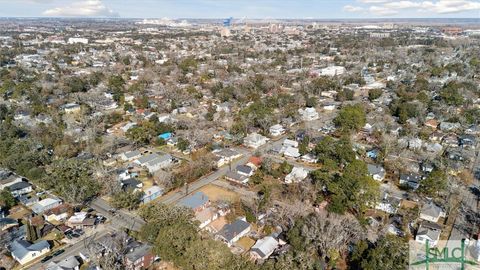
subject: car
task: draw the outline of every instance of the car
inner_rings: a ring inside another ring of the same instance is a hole
[[[56,251],[52,254],[54,257],[59,255],[65,252],[65,250],[63,249],[61,249]]]
[[[72,239],[72,237],[73,239],[72,234],[65,234],[65,237],[69,238],[67,239]]]
[[[44,263],[48,261],[54,257],[50,255],[49,255],[45,257],[41,260],[41,263]]]
[[[76,238],[80,237],[81,235],[77,233],[76,234],[75,232],[71,234],[71,237]]]
[[[80,235],[83,235],[84,233],[85,232],[81,229],[75,229],[74,228],[73,233]]]

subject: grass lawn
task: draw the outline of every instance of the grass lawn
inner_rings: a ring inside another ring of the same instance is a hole
[[[13,207],[10,212],[11,213],[8,217],[12,218],[13,219],[21,219],[26,216],[29,216],[31,213],[31,211],[27,209],[22,206],[16,206],[14,210]]]
[[[199,191],[203,191],[202,192],[209,197],[210,201],[218,201],[222,200],[224,201],[233,202],[238,201],[240,197],[239,194],[217,186],[215,185],[210,184],[201,188]]]
[[[236,244],[237,245],[244,249],[246,251],[250,250],[251,247],[255,244],[255,240],[251,239],[253,238],[245,237],[243,237],[237,241]]]

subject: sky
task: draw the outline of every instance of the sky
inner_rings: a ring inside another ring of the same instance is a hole
[[[0,17],[110,17],[133,18],[224,18],[228,17],[254,19],[295,18],[316,19],[355,18],[480,18],[480,0],[0,0]]]

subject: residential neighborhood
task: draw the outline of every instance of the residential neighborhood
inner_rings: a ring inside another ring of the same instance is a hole
[[[367,19],[343,20],[233,18],[163,19],[51,16],[0,19],[0,269],[90,270],[131,269],[266,269],[409,269],[409,249],[414,243],[439,248],[460,241],[474,257],[480,258],[480,183],[479,142],[480,126],[480,23],[478,19]],[[107,13],[106,1],[76,1],[73,5],[98,4]],[[382,0],[374,3],[390,9]],[[374,2],[355,1],[367,6]],[[31,5],[54,5],[46,2]]]

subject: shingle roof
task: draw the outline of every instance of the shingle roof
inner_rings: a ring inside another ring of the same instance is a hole
[[[40,251],[46,248],[50,248],[49,244],[46,240],[42,240],[34,244],[31,244],[30,242],[23,240],[16,240],[11,244],[10,248],[13,255],[17,258],[21,259],[27,255],[30,251]]]
[[[209,198],[202,192],[197,192],[193,194],[180,200],[177,204],[180,206],[189,207],[187,208],[195,209],[204,205],[208,202]]]
[[[239,234],[244,231],[251,226],[250,225],[249,223],[241,219],[237,219],[237,220],[230,224],[227,224],[223,226],[223,228],[217,233],[221,236],[227,241],[229,242]]]
[[[9,185],[9,190],[12,191],[20,190],[26,188],[30,187],[31,185],[31,184],[25,181],[20,181],[22,182],[18,182],[10,186]]]

